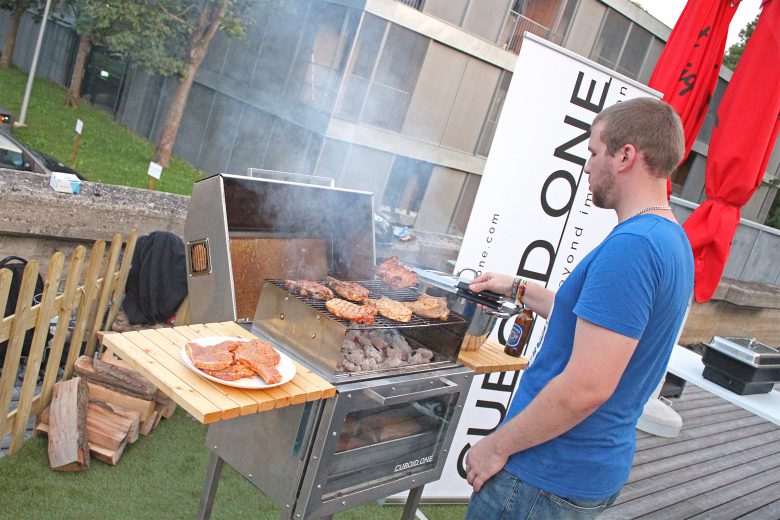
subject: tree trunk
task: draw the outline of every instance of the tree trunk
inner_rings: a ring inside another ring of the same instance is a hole
[[[197,25],[190,39],[189,52],[188,56],[190,57],[185,75],[181,79],[167,114],[154,161],[164,167],[169,165],[186,103],[196,74],[208,50],[209,45],[217,31],[227,9],[226,3],[221,2],[217,5],[211,3],[203,10]]]
[[[70,81],[65,104],[74,108],[78,107],[79,103],[81,87],[85,69],[87,56],[91,45],[91,38],[86,35],[81,35],[76,57]]]
[[[0,58],[0,67],[6,69],[11,68],[15,45],[21,18],[25,10],[23,7],[16,7],[12,12],[10,22],[8,26],[8,32],[4,44],[2,55]]]

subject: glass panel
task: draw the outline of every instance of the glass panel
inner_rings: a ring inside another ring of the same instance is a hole
[[[331,108],[346,61],[346,46],[353,40],[358,18],[356,12],[339,6],[326,5],[313,5],[307,21],[315,29],[306,33],[304,43],[298,55],[298,60],[294,68],[294,78],[288,86],[292,89],[298,91],[297,96],[299,100],[311,106],[327,110]]]
[[[476,151],[477,155],[487,156],[491,147],[497,124],[506,96],[512,76],[512,74],[506,71],[502,71],[495,94],[486,118]]]
[[[561,44],[567,32],[579,0],[568,0],[564,8],[554,33],[551,38],[554,43]]]
[[[672,194],[679,197],[692,166],[694,159],[697,154],[695,152],[691,152],[683,163],[681,163],[672,175]]]
[[[395,160],[382,198],[381,209],[394,223],[404,226],[413,226],[416,220],[420,205],[431,176],[433,167],[431,163],[415,160],[398,155]]]
[[[412,401],[406,403],[357,411],[348,414],[343,424],[325,489],[325,494],[358,486],[363,487],[374,485],[379,481],[395,479],[435,467],[441,452],[441,447],[450,426],[451,419],[459,393]]]
[[[637,25],[632,24],[631,29],[628,36],[622,53],[620,57],[617,70],[621,73],[633,79],[637,78],[653,38],[652,34]]]
[[[601,64],[615,70],[621,50],[630,26],[630,22],[627,18],[615,11],[610,9],[607,13],[605,20],[590,57]]]
[[[396,25],[391,25],[387,37],[371,88],[367,105],[361,119],[367,123],[392,130],[400,131],[409,103],[412,92],[417,81],[428,46],[429,40],[423,36]]]
[[[450,229],[448,233],[459,235],[464,235],[479,187],[481,180],[481,176],[472,174],[468,176],[463,188],[460,200],[456,209]]]
[[[363,103],[368,90],[369,83],[380,48],[387,23],[373,15],[365,14],[355,46],[353,59],[341,97],[337,113],[341,117],[351,120],[358,120]]]

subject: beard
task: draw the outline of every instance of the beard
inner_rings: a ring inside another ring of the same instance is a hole
[[[613,190],[614,184],[614,179],[611,177],[603,177],[604,182],[599,186],[591,186],[592,198],[593,203],[596,207],[604,209],[614,209],[614,204],[610,196]]]

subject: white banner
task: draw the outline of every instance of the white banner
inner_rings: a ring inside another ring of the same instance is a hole
[[[456,265],[456,272],[465,268],[519,275],[556,290],[582,258],[603,240],[617,222],[614,212],[594,208],[583,168],[589,156],[587,147],[592,119],[605,107],[621,101],[644,96],[660,96],[649,88],[542,39],[526,33],[506,98]],[[423,497],[429,501],[468,498],[471,493],[463,467],[464,455],[471,445],[494,430],[503,419],[519,379],[519,373],[512,372],[476,376],[441,479],[425,487]],[[546,322],[538,317],[531,334],[530,344],[537,346]],[[503,343],[512,325],[511,320],[502,334],[498,323],[491,336]]]

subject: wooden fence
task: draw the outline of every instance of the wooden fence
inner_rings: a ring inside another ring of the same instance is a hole
[[[62,380],[69,379],[72,374],[75,360],[82,354],[92,355],[98,346],[98,331],[109,330],[122,304],[124,292],[137,239],[137,231],[130,232],[122,253],[124,240],[120,234],[115,235],[107,252],[105,240],[95,241],[88,258],[85,246],[78,246],[74,251],[62,285],[65,255],[59,251],[52,256],[47,271],[40,303],[32,304],[40,267],[37,261],[29,261],[24,270],[15,313],[0,321],[0,341],[9,341],[0,378],[0,439],[11,433],[8,455],[15,453],[22,447],[29,418],[37,414],[50,403],[54,385],[57,381],[59,368],[63,367]],[[26,332],[34,330],[16,409],[10,410]],[[3,268],[0,272],[0,309],[6,309],[12,275],[9,270]],[[56,325],[51,341],[42,381],[38,391],[38,382],[49,332],[55,317]],[[75,324],[70,324],[75,313]],[[70,338],[66,349],[69,331]]]

